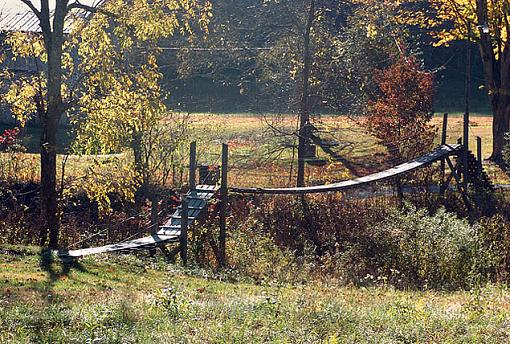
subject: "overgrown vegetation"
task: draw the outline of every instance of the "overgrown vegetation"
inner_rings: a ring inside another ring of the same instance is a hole
[[[362,288],[338,286],[334,281],[322,282],[303,280],[298,284],[290,285],[279,283],[269,278],[258,285],[243,282],[233,283],[221,281],[222,277],[198,269],[180,270],[149,258],[139,259],[131,256],[87,259],[76,265],[61,266],[58,262],[45,261],[34,249],[3,247],[0,254],[2,266],[0,285],[0,342],[44,343],[53,342],[79,342],[166,343],[171,340],[180,341],[218,343],[229,342],[261,342],[340,343],[344,342],[375,343],[383,341],[388,343],[415,342],[505,342],[509,339],[508,326],[508,290],[501,286],[487,285],[469,292],[446,293],[434,291],[400,291],[385,285],[383,280],[376,281],[377,286]]]

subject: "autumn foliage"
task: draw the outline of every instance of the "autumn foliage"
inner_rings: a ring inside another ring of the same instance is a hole
[[[434,87],[434,78],[432,74],[423,70],[419,61],[414,57],[401,56],[387,69],[375,71],[374,81],[379,91],[378,97],[369,103],[368,115],[365,121],[365,125],[370,134],[374,135],[387,149],[392,159],[397,161],[416,157],[431,147],[435,134],[435,130],[431,124]]]
[[[19,133],[19,129],[17,128],[13,128],[15,129],[7,129],[1,134],[0,135],[0,151],[7,149],[10,146],[14,144]]]

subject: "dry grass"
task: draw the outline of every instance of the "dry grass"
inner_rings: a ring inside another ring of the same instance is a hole
[[[292,132],[296,126],[296,118],[288,116],[277,117],[248,114],[233,115],[221,114],[193,114],[191,118],[194,128],[193,134],[199,145],[199,164],[219,164],[219,160],[222,142],[228,142],[230,147],[231,180],[237,186],[279,186],[283,187],[293,185],[295,177],[296,152],[289,148],[282,149],[282,140],[292,144],[288,136],[279,136],[269,127],[274,127],[283,132]],[[330,162],[324,166],[307,165],[306,171],[308,185],[352,178],[357,175],[364,175],[381,170],[388,166],[385,154],[385,148],[378,144],[376,139],[366,133],[355,121],[344,116],[323,116],[318,122],[326,137],[346,145],[339,153],[354,166],[354,170],[347,168],[344,164]],[[15,169],[9,166],[13,158],[6,154],[0,154],[0,178],[13,177],[18,180],[38,181],[39,172],[39,161],[36,154],[18,154],[16,158],[20,167],[14,174]],[[492,153],[492,117],[472,115],[470,123],[470,148],[476,152],[476,136],[482,137],[482,148],[483,156],[486,160]],[[69,156],[65,176],[80,177],[85,169],[89,168],[97,157]],[[462,135],[462,116],[455,114],[450,116],[448,128],[448,142],[453,143]],[[506,182],[506,175],[494,166],[488,164],[487,168],[491,176],[498,182]],[[432,121],[439,129],[442,124],[442,116],[436,116]],[[323,152],[319,152],[319,158],[327,161],[328,157]],[[63,159],[60,155],[58,164],[60,167]],[[184,156],[182,164],[187,163]],[[106,156],[98,159],[110,159]],[[439,136],[435,141],[439,143]]]

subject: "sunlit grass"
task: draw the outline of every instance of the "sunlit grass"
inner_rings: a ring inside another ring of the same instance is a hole
[[[510,335],[510,293],[504,286],[487,286],[470,292],[400,291],[384,285],[362,288],[343,286],[334,280],[291,285],[273,283],[269,280],[259,285],[243,282],[223,282],[215,278],[194,277],[196,272],[168,266],[158,260],[148,259],[141,260],[133,256],[117,256],[89,258],[64,268],[60,262],[42,263],[37,248],[11,248],[0,248],[0,343],[94,342],[149,343],[167,343],[171,341],[202,343],[222,343],[227,342],[260,343],[274,342],[283,343],[400,343],[404,342],[497,343],[508,342]],[[211,274],[203,270],[202,275]]]
[[[283,116],[247,114],[194,114],[190,116],[193,128],[192,135],[198,142],[198,163],[208,165],[220,165],[221,143],[229,143],[231,175],[234,186],[288,186],[294,184],[296,171],[297,152],[287,147],[297,142],[290,136],[277,137],[277,133],[271,127],[277,128],[283,133],[291,133],[296,130],[296,116]],[[385,148],[379,144],[375,138],[365,132],[356,121],[345,116],[322,116],[318,122],[328,138],[347,147],[339,151],[340,155],[357,166],[357,171],[350,170],[340,163],[329,163],[325,166],[306,165],[307,184],[313,184],[336,180],[342,180],[379,171],[389,166],[385,162]],[[485,160],[492,154],[492,118],[472,113],[470,123],[470,149],[476,153],[476,136],[482,137],[482,155]],[[39,177],[39,160],[37,154],[18,154],[17,159],[22,167],[17,173],[16,179],[37,181]],[[84,170],[92,166],[94,159],[105,160],[109,157],[93,157],[70,155],[65,166],[65,175],[70,178],[82,176]],[[463,121],[462,114],[457,113],[449,115],[447,143],[455,143],[463,134]],[[9,175],[9,165],[12,160],[12,156],[0,153],[0,176]],[[487,166],[488,170],[500,182],[505,182],[505,177],[495,166]],[[438,129],[438,135],[442,125],[442,116],[436,115],[432,122]],[[61,174],[64,156],[60,154],[58,164],[58,173]],[[319,149],[318,158],[328,162],[328,156]],[[183,152],[181,165],[187,165],[187,153]],[[129,159],[129,153],[115,156],[121,159]],[[440,144],[439,134],[435,143]],[[11,177],[15,168],[10,167]],[[184,172],[184,183],[187,176]]]

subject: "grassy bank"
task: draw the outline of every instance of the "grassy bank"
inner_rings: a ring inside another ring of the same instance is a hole
[[[63,265],[39,254],[36,248],[0,248],[0,343],[165,343],[174,341],[200,343],[228,342],[331,343],[406,343],[414,342],[443,343],[507,343],[510,336],[510,291],[501,286],[490,286],[474,291],[448,293],[439,291],[399,291],[382,285],[364,288],[340,286],[334,281],[316,283],[309,281],[298,285],[252,284],[248,281],[234,282],[221,281],[220,274],[212,280],[212,273],[205,271],[182,270],[175,266],[158,261],[127,256],[89,258],[73,265]]]

